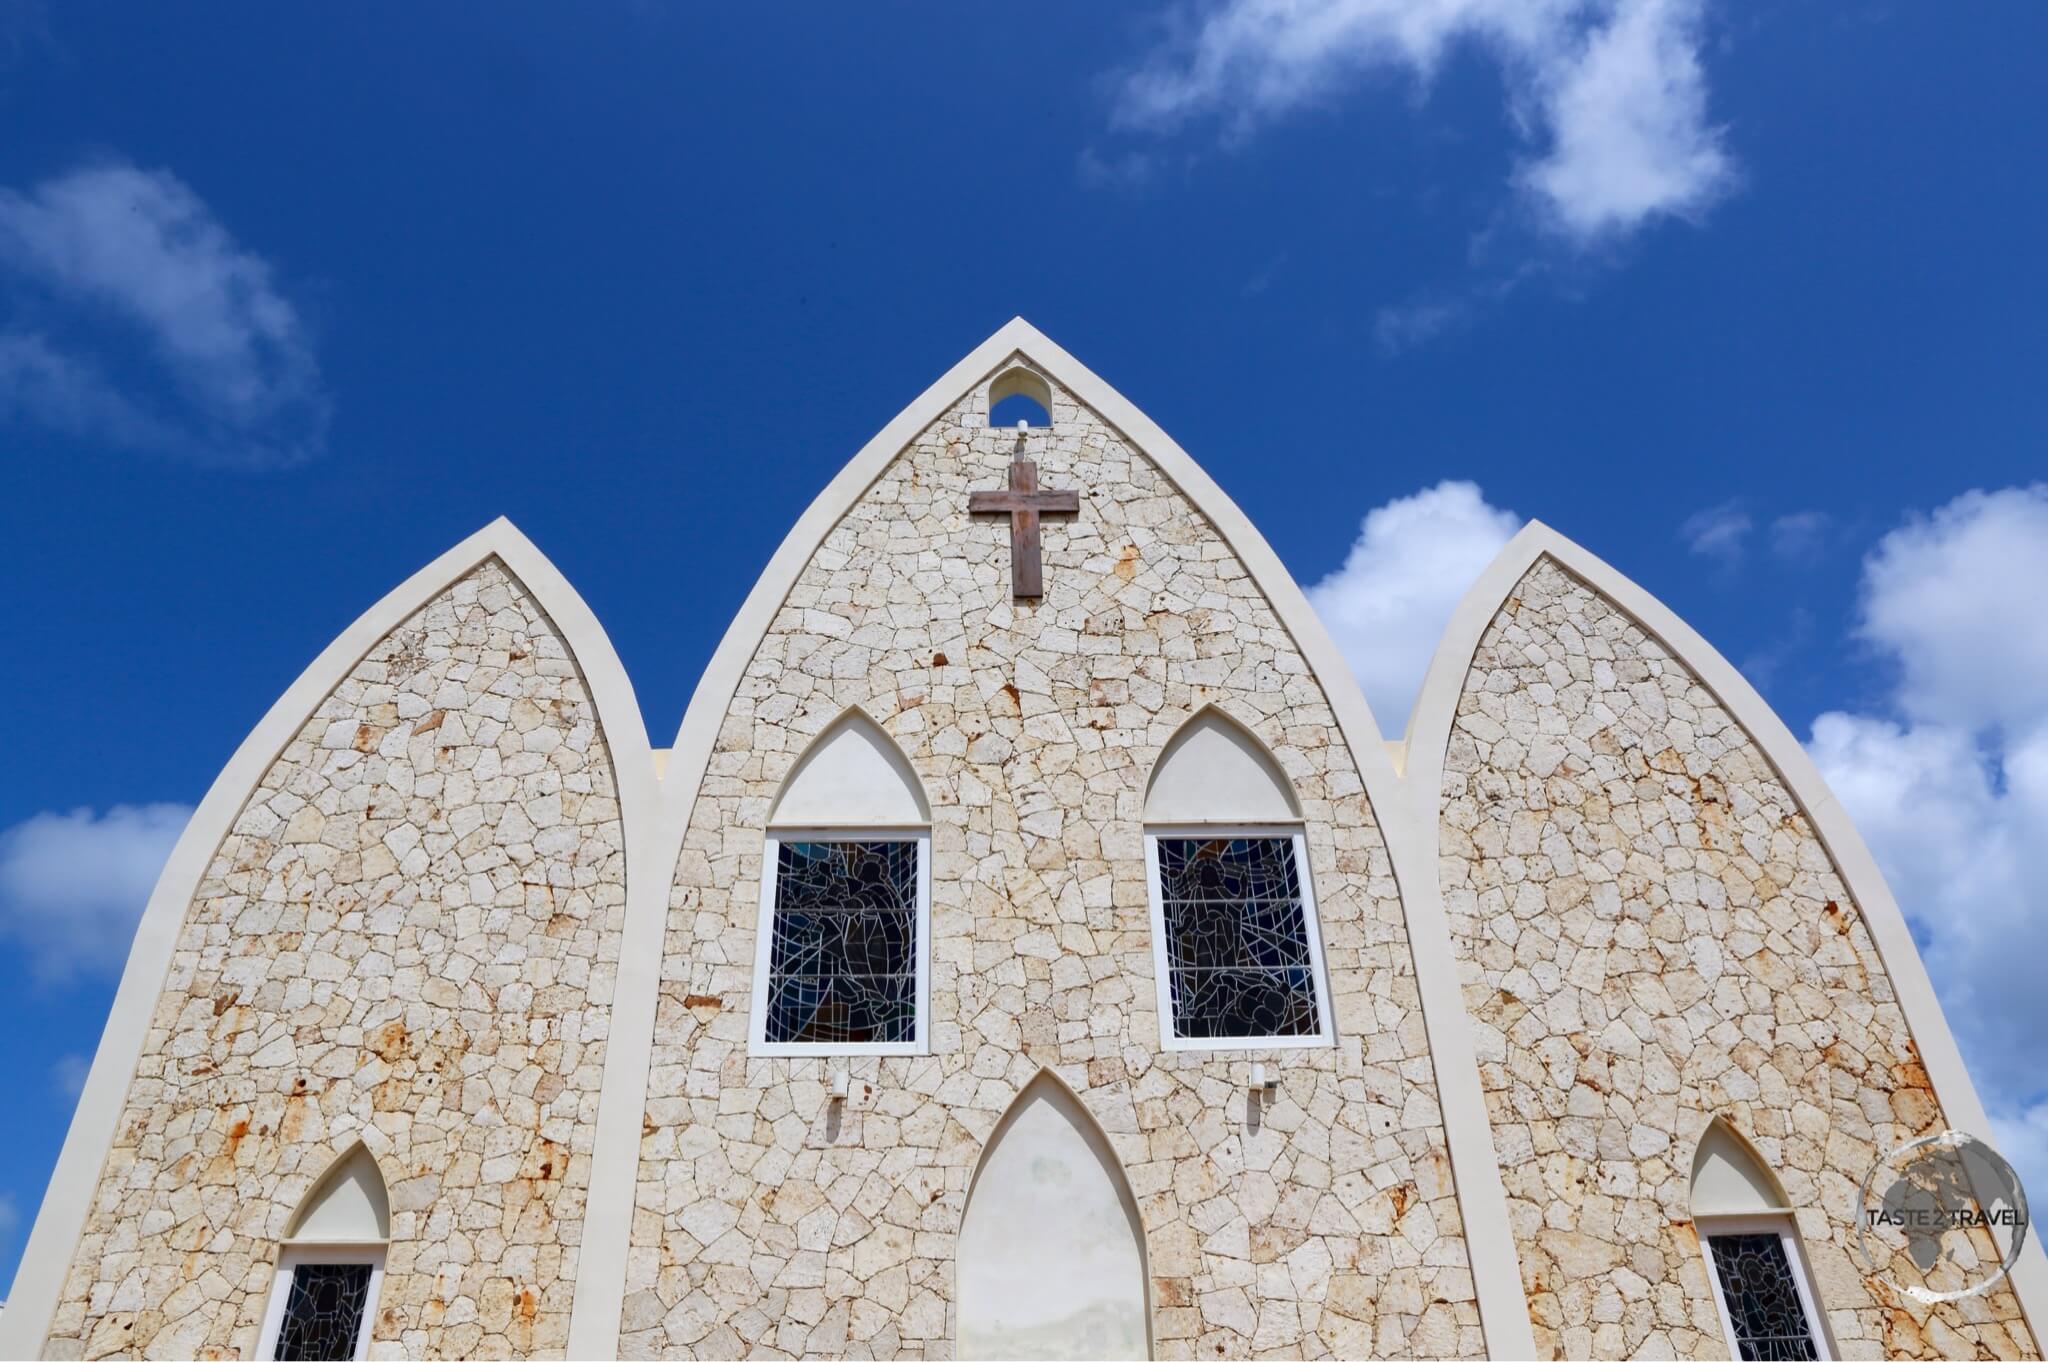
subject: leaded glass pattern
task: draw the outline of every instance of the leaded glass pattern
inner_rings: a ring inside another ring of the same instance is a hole
[[[1741,1356],[1746,1362],[1810,1362],[1819,1355],[1780,1234],[1767,1232],[1710,1236],[1709,1243],[1727,1311]]]
[[[1178,1038],[1207,1040],[1313,1036],[1321,1033],[1312,950],[1292,836],[1158,838],[1156,845],[1173,1034]]]
[[[909,1043],[916,1039],[918,944],[918,843],[910,840],[856,842],[784,841],[778,848],[764,1039],[769,1043],[842,1044]]]
[[[373,1267],[367,1263],[347,1264],[299,1264],[294,1270],[274,1353],[279,1362],[325,1359],[337,1361],[356,1358]]]

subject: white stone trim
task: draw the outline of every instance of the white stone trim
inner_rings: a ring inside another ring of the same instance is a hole
[[[355,1360],[361,1362],[367,1357],[387,1256],[387,1245],[381,1241],[350,1244],[319,1242],[303,1244],[286,1244],[280,1252],[268,1299],[256,1356],[261,1359],[274,1359],[295,1269],[302,1265],[339,1265],[367,1263],[372,1267],[356,1341]]]
[[[1329,1048],[1336,1043],[1329,986],[1304,828],[1299,823],[1246,825],[1166,824],[1146,827],[1143,838],[1161,1048],[1166,1051],[1257,1051],[1270,1049]],[[1319,1028],[1313,1035],[1186,1038],[1176,1034],[1166,942],[1165,912],[1157,844],[1159,839],[1238,837],[1289,841],[1302,898],[1305,931],[1312,964],[1312,978]]]
[[[1864,918],[1949,1126],[1991,1142],[1991,1127],[1939,1004],[1905,919],[1862,838],[1798,740],[1736,668],[1671,610],[1616,569],[1548,526],[1532,520],[1513,538],[1462,599],[1430,665],[1407,730],[1405,770],[1416,808],[1430,810],[1424,834],[1430,863],[1435,866],[1438,845],[1437,810],[1445,755],[1460,696],[1478,644],[1500,607],[1530,568],[1546,555],[1610,601],[1694,673],[1756,744],[1810,822]],[[2048,1326],[2048,1262],[2037,1236],[2031,1236],[2011,1274],[2016,1296],[2037,1343]],[[1472,1234],[1475,1208],[1467,1204],[1467,1231]],[[1412,934],[1416,908],[1411,900],[1408,912]],[[1508,1234],[1504,1218],[1497,1233]]]
[[[693,692],[662,777],[658,835],[641,839],[642,857],[629,859],[628,923],[605,1084],[587,1225],[616,1227],[617,1243],[587,1233],[569,1349],[571,1356],[609,1356],[616,1352],[640,1136],[667,908],[630,891],[638,866],[656,867],[664,885],[671,879],[711,752],[744,670],[804,568],[826,537],[903,449],[971,389],[1020,360],[1062,386],[1111,425],[1182,493],[1236,553],[1321,684],[1361,775],[1401,890],[1440,1105],[1485,1336],[1495,1356],[1533,1357],[1534,1348],[1450,939],[1436,889],[1434,794],[1420,812],[1408,796],[1354,676],[1292,576],[1244,513],[1175,441],[1110,385],[1020,317],[1014,318],[957,363],[870,440],[818,495],[785,537],[733,620]]]
[[[645,885],[648,873],[630,852],[649,837],[637,828],[653,814],[656,790],[643,721],[627,675],[594,615],[549,561],[508,521],[501,517],[441,555],[371,607],[320,653],[243,741],[204,797],[173,849],[144,910],[102,1037],[17,1273],[8,1309],[0,1317],[0,1357],[40,1356],[94,1195],[191,900],[221,842],[259,781],[333,689],[392,630],[491,557],[498,558],[551,618],[585,679],[613,763],[628,854],[628,927],[635,884]],[[593,1214],[585,1219],[582,1263],[613,1237],[621,1273],[626,1249],[626,1224],[608,1225]],[[612,1028],[613,1045],[638,1033],[616,1010],[635,966],[658,971],[658,964],[637,957],[628,942],[622,952]],[[592,1197],[609,1171],[600,1159],[593,1168]],[[652,1038],[651,995],[644,1024],[643,1057]],[[663,906],[673,866],[659,872]],[[607,1062],[604,1094],[611,1096],[613,1066]],[[623,1170],[629,1196],[634,1169]]]
[[[818,1058],[865,1056],[917,1056],[930,1054],[931,910],[931,835],[928,829],[907,829],[897,825],[825,828],[779,828],[768,830],[763,843],[755,953],[750,1005],[748,1054],[755,1057]],[[766,1040],[766,1018],[772,956],[773,930],[780,847],[786,841],[910,841],[917,845],[917,874],[915,927],[916,1009],[913,1038],[910,1042],[823,1044],[819,1043],[772,1043]]]
[[[1797,1232],[1795,1217],[1788,1211],[1742,1215],[1711,1215],[1695,1218],[1696,1237],[1731,1359],[1741,1356],[1723,1285],[1708,1240],[1717,1235],[1775,1233],[1779,1237],[1820,1362],[1831,1362],[1840,1355],[1826,1326],[1825,1312],[1820,1308],[1816,1284]]]

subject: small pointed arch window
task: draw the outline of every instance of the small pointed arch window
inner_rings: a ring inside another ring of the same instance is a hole
[[[991,428],[999,429],[1020,426],[1043,428],[1051,424],[1052,395],[1050,385],[1041,375],[1022,365],[1007,368],[991,382],[988,394],[988,422]]]
[[[1152,777],[1144,807],[1147,880],[1163,1046],[1169,1050],[1323,1046],[1334,1043],[1327,979],[1299,805],[1291,783],[1258,739],[1213,707],[1197,714],[1167,743]]]
[[[258,1356],[267,1359],[364,1359],[389,1243],[389,1208],[385,1184],[371,1151],[359,1142],[333,1165],[312,1188],[287,1225],[267,1307]]]
[[[793,768],[771,812],[764,847],[750,1035],[752,1053],[794,1055],[926,1054],[929,1042],[930,808],[918,777],[896,744],[867,716],[853,709],[825,729]]]
[[[1823,1324],[1817,1289],[1801,1246],[1792,1209],[1779,1183],[1747,1144],[1718,1117],[1704,1130],[1693,1160],[1691,1208],[1731,1357],[1800,1362],[1834,1357]]]

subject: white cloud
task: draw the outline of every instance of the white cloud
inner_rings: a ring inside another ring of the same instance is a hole
[[[2048,625],[2038,605],[2038,582],[2048,578],[2048,487],[1970,493],[1886,535],[1865,560],[1858,634],[1898,669],[1889,715],[1827,713],[1816,719],[1808,749],[1862,831],[1918,937],[1930,975],[2011,1158],[2032,1187],[2048,1186],[2048,1073],[2038,1058],[2048,1038],[2048,992],[2041,973],[2048,958]]]
[[[0,337],[0,417],[35,420],[69,435],[220,463],[256,467],[296,463],[321,452],[330,413],[311,343],[295,307],[280,292],[268,262],[240,245],[198,196],[171,173],[109,163],[77,169],[23,191],[0,189],[0,271],[16,294],[15,320]],[[118,368],[127,380],[117,384],[106,376]]]
[[[1738,561],[1743,553],[1748,535],[1753,527],[1753,520],[1741,507],[1740,502],[1731,500],[1691,515],[1680,527],[1680,534],[1691,553],[1720,559],[1728,564]]]
[[[1974,491],[1886,536],[1865,564],[1865,596],[1860,636],[1895,657],[1902,669],[1897,698],[1906,715],[1979,729],[2030,730],[2048,721],[2048,624],[2041,612],[2040,584],[2048,581],[2048,484],[1990,492]]]
[[[1217,117],[1231,140],[1242,139],[1263,123],[1329,99],[1349,86],[1393,73],[1426,86],[1453,49],[1474,45],[1490,54],[1501,68],[1511,118],[1530,146],[1511,178],[1538,221],[1567,241],[1587,246],[1625,235],[1661,217],[1695,219],[1734,184],[1735,169],[1720,128],[1708,122],[1706,81],[1699,58],[1702,0],[1225,0],[1203,12],[1181,9],[1172,35],[1119,82],[1113,121],[1123,131],[1170,133],[1199,118]]]
[[[0,833],[0,935],[14,938],[27,949],[39,974],[50,979],[65,979],[82,970],[117,970],[126,958],[136,925],[163,864],[193,810],[181,804],[116,805],[100,816],[87,809],[40,813]]]
[[[1401,735],[1430,659],[1459,599],[1523,523],[1513,512],[1490,505],[1477,485],[1468,481],[1445,481],[1407,497],[1397,498],[1368,512],[1342,566],[1307,589],[1308,598],[1354,671],[1382,730],[1390,738]]]
[[[1770,523],[1771,551],[1779,558],[1793,562],[1809,562],[1818,557],[1824,547],[1834,519],[1824,511],[1803,511],[1777,517]]]
[[[1734,163],[1721,146],[1721,132],[1707,122],[1705,83],[1697,53],[1700,6],[1697,0],[1618,0],[1581,35],[1565,36],[1558,50],[1538,58],[1534,83],[1542,120],[1553,136],[1548,152],[1518,170],[1517,181],[1566,236],[1589,241],[1629,231],[1660,215],[1694,219],[1732,183]]]
[[[52,1066],[52,1080],[61,1093],[75,1101],[82,1091],[90,1072],[91,1061],[88,1056],[75,1053],[66,1053],[58,1058]]]
[[[1374,320],[1374,341],[1383,354],[1397,354],[1430,341],[1465,322],[1472,312],[1472,304],[1468,299],[1417,299],[1407,304],[1384,306],[1376,312]]]
[[[2041,1186],[2048,1185],[2048,1100],[2002,1116],[1994,1113],[1991,1117],[1995,1147],[2019,1173],[2023,1188],[2033,1188],[2032,1196],[2038,1200]]]

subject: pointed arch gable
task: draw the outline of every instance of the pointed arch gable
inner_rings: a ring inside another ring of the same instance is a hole
[[[1019,371],[1059,384],[1127,439],[1211,524],[1236,554],[1285,626],[1326,692],[1371,789],[1392,801],[1394,775],[1377,726],[1340,653],[1276,553],[1235,503],[1177,443],[1121,394],[1020,316],[1010,321],[961,360],[875,435],[817,496],[780,545],[732,623],[697,686],[675,740],[673,770],[692,791],[702,776],[717,729],[746,665],[801,572],[834,527],[906,446],[963,394],[982,381]]]
[[[550,618],[581,673],[614,762],[623,823],[628,826],[650,814],[656,791],[645,731],[627,674],[595,616],[557,569],[509,520],[500,517],[433,560],[364,612],[324,649],[263,716],[213,782],[175,845],[144,909],[100,1043],[25,1250],[7,1311],[0,1315],[0,1356],[39,1355],[105,1164],[186,913],[216,852],[259,783],[327,697],[392,631],[482,565],[496,558]]]
[[[768,818],[771,826],[810,827],[906,827],[930,823],[930,803],[921,780],[903,751],[884,729],[858,707],[851,707],[820,732],[787,774]]]
[[[370,1243],[390,1240],[390,1212],[387,1184],[375,1157],[360,1139],[334,1161],[311,1186],[289,1218],[282,1239],[304,1243]]]
[[[1696,1218],[1703,1215],[1741,1215],[1789,1212],[1792,1206],[1773,1170],[1738,1131],[1722,1117],[1716,1117],[1708,1123],[1696,1145],[1691,1168],[1691,1212]]]
[[[970,1181],[957,1242],[953,1304],[956,1347],[961,1356],[1091,1356],[1086,1350],[1057,1346],[1085,1335],[1106,1346],[1101,1356],[1130,1356],[1135,1343],[1149,1358],[1153,1350],[1149,1248],[1141,1211],[1114,1145],[1079,1095],[1049,1068],[1041,1068],[1020,1090],[984,1142]],[[1012,1276],[1028,1275],[1034,1298],[1068,1308],[1064,1321],[1040,1324],[1037,1335],[1019,1337],[1026,1323],[1004,1309],[1018,1293],[1003,1289]],[[1019,1183],[1028,1174],[1057,1188],[1057,1199]],[[1112,1193],[1128,1240],[1121,1239],[1104,1192]],[[1061,1224],[1054,1208],[1074,1209],[1083,1222]],[[1079,1230],[1072,1243],[1058,1242],[1062,1230]],[[1026,1225],[1039,1233],[1040,1243],[1018,1234]],[[1093,1173],[1103,1182],[1084,1186]]]
[[[1149,824],[1257,824],[1294,822],[1302,816],[1295,788],[1263,741],[1218,706],[1207,706],[1193,714],[1162,748],[1147,785],[1143,819]]]
[[[1761,753],[1827,852],[1851,898],[1860,909],[1928,1078],[1951,1127],[1988,1139],[1992,1130],[1897,902],[1856,828],[1797,738],[1757,691],[1725,657],[1657,598],[1591,552],[1540,521],[1531,521],[1508,543],[1461,600],[1433,656],[1403,742],[1405,780],[1430,863],[1435,865],[1440,839],[1438,819],[1447,751],[1468,672],[1487,629],[1524,577],[1546,557],[1628,617],[1710,692]],[[2011,1275],[2017,1297],[2037,1337],[2048,1322],[2048,1257],[2031,1237]],[[1431,883],[1427,912],[1443,917],[1439,886]]]
[[[694,689],[665,768],[659,837],[647,860],[672,875],[720,737],[748,667],[813,557],[837,526],[907,447],[973,389],[1021,364],[1098,417],[1169,483],[1227,546],[1267,602],[1326,698],[1383,836],[1405,912],[1423,1019],[1460,1204],[1491,1199],[1500,1204],[1501,1234],[1474,1237],[1468,1245],[1484,1331],[1492,1347],[1508,1356],[1534,1353],[1518,1269],[1506,1244],[1505,1211],[1447,929],[1415,921],[1413,902],[1434,893],[1435,861],[1421,849],[1392,758],[1354,676],[1278,555],[1238,507],[1174,440],[1135,405],[1022,318],[1014,318],[953,366],[862,447],[817,496],[786,535],[736,614]],[[608,1188],[593,1183],[592,1216],[630,1224],[638,1137],[637,1115],[600,1131],[594,1160]],[[607,1355],[618,1348],[614,1321],[625,1292],[625,1269],[587,1260],[583,1295],[599,1291],[609,1303],[589,1331],[572,1331],[572,1352]],[[659,981],[621,973],[618,1017],[653,1015]],[[645,1102],[647,1061],[619,1066],[618,1077]],[[629,922],[628,950],[658,964],[661,939],[655,926],[636,948]]]

